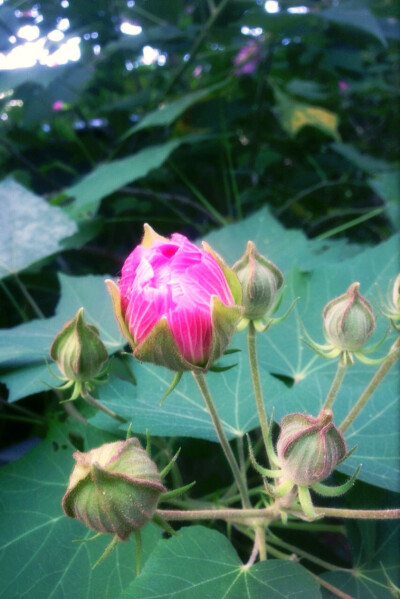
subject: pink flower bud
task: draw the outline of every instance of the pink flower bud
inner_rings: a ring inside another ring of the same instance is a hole
[[[310,485],[326,478],[332,473],[338,463],[343,460],[346,455],[346,444],[340,431],[333,423],[333,416],[331,410],[323,410],[317,418],[299,413],[287,414],[282,420],[280,433],[277,444],[277,451],[283,473],[286,478],[297,485]]]
[[[198,367],[205,370],[221,355],[227,346],[241,315],[241,310],[237,305],[241,298],[240,284],[236,276],[205,243],[201,249],[192,244],[185,236],[175,233],[169,240],[158,235],[147,224],[142,244],[133,250],[124,263],[118,292],[112,282],[107,282],[113,298],[115,311],[123,332],[133,347],[134,356],[141,360],[153,362],[177,371],[189,370]]]

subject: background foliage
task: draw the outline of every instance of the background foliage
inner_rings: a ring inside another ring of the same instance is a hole
[[[388,597],[386,574],[394,581],[398,575],[397,526],[374,522],[346,524],[336,536],[311,531],[308,537],[276,528],[279,538],[349,570],[331,572],[304,559],[300,565],[283,559],[242,569],[249,545],[234,531],[227,540],[224,527],[185,526],[178,538],[161,540],[156,529],[145,527],[143,573],[135,579],[133,541],[119,546],[107,562],[90,572],[105,542],[72,543],[87,533],[80,524],[66,519],[59,506],[72,464],[72,452],[124,435],[124,429],[105,416],[76,403],[90,426],[75,422],[59,404],[60,394],[53,391],[55,366],[47,364],[50,342],[81,305],[89,322],[96,324],[113,360],[110,382],[99,390],[99,399],[131,421],[134,434],[150,433],[154,439],[154,455],[160,466],[182,445],[179,469],[185,484],[198,477],[193,497],[201,498],[230,482],[199,394],[188,375],[160,408],[159,400],[171,381],[171,372],[135,362],[121,353],[123,345],[103,283],[105,275],[117,276],[126,255],[141,238],[143,221],[167,235],[178,229],[192,238],[205,237],[230,265],[241,256],[248,238],[286,274],[285,306],[296,296],[301,298],[289,319],[259,340],[260,362],[268,412],[274,405],[277,422],[288,410],[317,413],[332,379],[334,366],[314,356],[299,340],[302,322],[312,336],[322,342],[319,316],[325,303],[357,279],[370,301],[377,297],[375,282],[384,292],[398,269],[398,54],[399,25],[393,2],[282,2],[274,14],[254,0],[147,0],[82,3],[42,2],[39,8],[28,2],[9,0],[0,5],[0,52],[10,53],[15,45],[11,37],[23,25],[39,24],[42,38],[58,27],[61,17],[70,19],[65,39],[80,37],[81,60],[51,67],[39,63],[27,69],[1,70],[0,85],[0,305],[0,405],[1,463],[11,462],[0,470],[0,559],[8,577],[0,598],[45,596],[53,599],[91,597],[203,597],[286,596],[295,589],[299,597],[332,597],[316,583],[305,567],[354,597]],[[342,501],[352,507],[392,507],[398,490],[396,372],[392,373],[347,434],[348,443],[358,448],[338,470],[349,475],[361,461],[360,483]],[[228,437],[235,438],[257,427],[246,356],[243,352],[224,358],[224,363],[239,363],[233,370],[208,376]],[[371,368],[354,364],[343,383],[335,414],[339,423],[372,376]],[[124,22],[142,28],[139,35],[122,34]],[[172,570],[183,573],[166,587],[164,575]],[[231,346],[245,350],[245,336],[238,333]],[[58,46],[47,37],[44,45],[50,58]],[[378,318],[377,339],[386,327],[383,318]],[[390,335],[380,353],[394,340]]]

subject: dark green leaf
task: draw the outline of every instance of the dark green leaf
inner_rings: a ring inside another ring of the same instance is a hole
[[[184,599],[188,597],[192,599],[280,599],[292,596],[298,599],[320,599],[321,595],[318,585],[302,566],[291,561],[271,560],[258,563],[250,567],[243,565],[233,547],[226,537],[215,531],[199,526],[181,529],[178,537],[160,541],[139,577],[123,592],[119,599]]]

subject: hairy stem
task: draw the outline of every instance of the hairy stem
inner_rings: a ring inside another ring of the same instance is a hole
[[[221,519],[227,521],[235,521],[239,522],[245,520],[252,522],[259,519],[269,522],[279,516],[274,505],[270,507],[258,509],[254,508],[245,509],[233,508],[226,509],[222,508],[195,510],[157,510],[157,514],[164,519],[168,521],[205,520]],[[347,509],[333,508],[322,508],[314,507],[316,514],[323,516],[343,518],[364,519],[400,519],[400,509],[368,510]],[[299,510],[298,514],[303,515]],[[297,513],[291,510],[292,513]]]
[[[256,343],[256,330],[253,321],[250,320],[248,327],[248,336],[247,336],[249,360],[256,405],[263,439],[266,450],[269,444],[268,443],[269,427],[264,405],[257,358]]]
[[[102,411],[114,419],[121,423],[126,423],[126,420],[113,411],[108,408],[91,396],[88,391],[83,391],[81,395],[84,400],[90,405],[101,411]]]
[[[331,409],[335,399],[343,381],[344,377],[347,367],[347,365],[343,363],[341,359],[339,359],[337,368],[335,376],[333,380],[329,391],[323,406],[322,405],[322,410],[326,410]]]
[[[392,346],[390,352],[386,358],[382,363],[372,379],[366,388],[339,427],[342,433],[346,431],[359,414],[377,388],[389,371],[400,357],[400,336]]]
[[[222,448],[231,469],[241,497],[242,505],[247,508],[251,506],[246,484],[229,443],[209,390],[203,373],[193,372],[193,376],[199,388],[209,413]]]

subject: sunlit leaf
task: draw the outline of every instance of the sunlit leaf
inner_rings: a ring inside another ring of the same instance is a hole
[[[76,233],[76,225],[60,208],[51,206],[42,199],[25,188],[11,178],[6,178],[0,184],[0,278],[2,278],[25,269],[34,263],[55,253],[60,250],[60,241]]]

